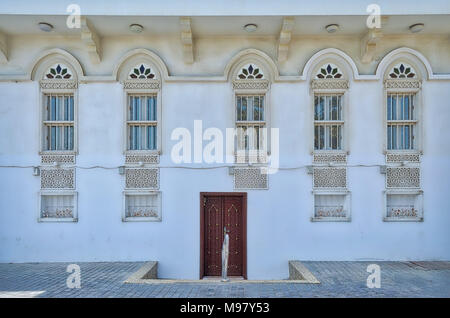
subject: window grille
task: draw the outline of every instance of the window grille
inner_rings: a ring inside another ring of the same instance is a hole
[[[127,120],[128,142],[128,150],[157,150],[157,127],[158,123],[157,118],[157,100],[156,95],[129,95],[128,102],[129,100]]]
[[[44,136],[45,140],[44,149],[48,151],[65,151],[74,149],[74,98],[72,94],[44,94],[45,106],[45,111],[43,124],[44,126]]]
[[[343,114],[342,95],[316,95],[314,98],[314,150],[341,150],[343,147],[343,125],[344,127]]]
[[[414,104],[415,94],[406,94],[390,93],[387,97],[387,150],[411,150],[415,149],[415,137],[417,121],[415,118],[415,106]]]

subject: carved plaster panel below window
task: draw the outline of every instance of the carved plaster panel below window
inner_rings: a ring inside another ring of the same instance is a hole
[[[234,189],[268,189],[268,174],[262,173],[261,169],[257,167],[253,168],[245,167],[234,167]]]
[[[317,167],[313,169],[313,182],[314,188],[346,188],[347,182],[346,168],[331,168]]]
[[[75,189],[75,169],[71,168],[72,169],[52,168],[42,168],[41,171],[41,189]]]
[[[386,184],[387,188],[420,188],[420,168],[398,167],[388,167],[386,170]]]
[[[159,189],[159,168],[126,168],[125,171],[125,175],[126,183],[125,187],[128,189]]]

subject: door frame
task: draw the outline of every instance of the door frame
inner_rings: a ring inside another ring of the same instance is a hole
[[[242,198],[242,218],[243,216],[242,226],[243,252],[242,250],[243,258],[243,278],[247,279],[247,192],[200,192],[200,276],[199,274],[201,280],[204,276],[205,254],[204,246],[205,248],[205,218],[204,199],[208,196],[234,196]]]

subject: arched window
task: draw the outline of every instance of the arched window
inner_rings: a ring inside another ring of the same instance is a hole
[[[129,52],[122,59],[114,72],[118,79],[123,84],[124,100],[123,104],[124,116],[124,142],[125,168],[123,172],[125,176],[125,186],[123,200],[122,218],[123,222],[134,221],[161,221],[161,193],[159,189],[159,169],[158,165],[162,147],[161,142],[161,121],[162,117],[161,96],[162,76],[167,74],[164,64],[154,53],[144,49],[138,49]]]
[[[143,151],[158,152],[160,148],[158,125],[159,127],[158,94],[159,89],[158,86],[159,80],[155,79],[155,74],[151,67],[144,63],[140,63],[131,68],[125,85],[127,92],[127,101],[126,108],[127,117],[126,122],[127,138],[126,147],[127,151]],[[131,89],[136,87],[137,84],[147,83],[146,88],[137,90]]]
[[[319,55],[308,73],[311,80],[311,89],[312,101],[311,106],[312,136],[311,140],[312,148],[312,154],[313,200],[314,204],[311,217],[311,221],[351,221],[350,204],[350,192],[347,188],[347,155],[348,151],[346,133],[347,129],[346,122],[348,111],[348,93],[350,68],[340,52],[324,52]]]
[[[269,83],[264,74],[263,70],[255,63],[249,63],[241,66],[233,83],[235,95],[235,125],[237,132],[237,143],[236,162],[266,162],[268,145],[267,135],[268,121],[268,111],[267,92],[269,87]]]
[[[227,157],[234,155],[235,166],[232,171],[234,178],[234,189],[268,189],[268,166],[277,159],[277,154],[271,154],[271,105],[270,90],[271,84],[278,73],[275,63],[265,53],[255,49],[247,49],[238,53],[228,64],[225,69],[225,76],[229,79],[232,89],[233,102],[231,106],[234,114],[232,124],[234,128],[234,154],[228,152],[232,149],[227,149]],[[276,144],[273,149],[278,149]]]
[[[42,123],[43,127],[43,152],[71,152],[75,151],[75,130],[76,126],[75,115],[75,104],[74,87],[72,84],[73,76],[72,72],[68,66],[62,63],[56,63],[49,67],[44,76],[43,81],[41,81],[41,87],[43,91],[43,119]]]
[[[386,130],[386,151],[402,152],[415,151],[419,150],[419,105],[420,101],[418,93],[419,93],[421,84],[416,71],[414,67],[405,62],[398,62],[391,66],[386,75],[385,85],[386,91],[386,106],[385,110]]]
[[[391,62],[386,68],[384,74],[384,122],[385,140],[384,145],[386,157],[386,184],[384,221],[423,221],[423,193],[420,182],[421,131],[422,127],[421,116],[422,101],[421,94],[421,79],[425,73],[420,61],[416,62],[414,56],[404,55]]]
[[[340,151],[344,150],[344,109],[345,103],[344,96],[347,86],[348,81],[343,79],[343,74],[336,64],[326,63],[319,68],[312,83],[312,87],[314,91],[314,151]]]
[[[77,119],[78,99],[77,93],[79,76],[83,76],[81,67],[77,60],[67,52],[59,49],[53,49],[42,54],[32,70],[32,79],[39,81],[40,91],[40,150],[41,160],[40,179],[41,189],[39,197],[39,212],[38,221],[43,222],[74,222],[78,221],[77,204],[77,196],[75,180],[76,172],[75,168],[71,167],[76,162],[77,146],[77,133],[78,123]]]

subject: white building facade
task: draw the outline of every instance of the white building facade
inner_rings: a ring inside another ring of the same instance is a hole
[[[232,259],[230,273],[250,279],[279,279],[288,277],[288,260],[450,260],[450,127],[450,78],[449,5],[433,0],[421,13],[392,4],[380,4],[382,12],[380,28],[369,29],[366,25],[366,5],[356,0],[357,8],[324,9],[311,4],[304,13],[299,4],[284,2],[275,11],[268,2],[262,2],[256,13],[231,1],[227,10],[216,5],[183,11],[164,3],[151,14],[140,1],[130,4],[127,13],[82,2],[80,28],[68,28],[66,6],[54,10],[51,0],[39,8],[16,8],[7,1],[0,6],[0,98],[0,262],[158,261],[159,277],[195,279],[217,273],[217,256],[223,237],[223,226],[230,234]],[[227,129],[236,129],[234,147],[227,149]],[[39,30],[39,21],[52,25],[50,33]],[[414,34],[408,27],[423,23],[424,29]],[[139,34],[129,30],[133,23],[143,27]],[[245,31],[246,24],[256,24],[255,32]],[[338,29],[331,34],[325,28],[331,24]]]

